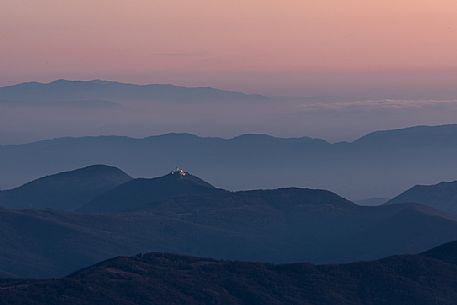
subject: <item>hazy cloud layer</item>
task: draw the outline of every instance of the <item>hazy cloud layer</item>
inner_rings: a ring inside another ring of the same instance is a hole
[[[218,136],[229,137],[244,133],[266,133],[281,136],[308,136],[319,137],[332,141],[350,140],[370,131],[424,124],[435,124],[454,123],[457,116],[457,100],[393,100],[389,99],[377,100],[347,100],[339,101],[334,98],[329,101],[321,100],[314,102],[308,98],[302,100],[274,99],[249,103],[229,100],[222,102],[198,102],[186,103],[169,101],[139,102],[130,101],[114,102],[99,100],[72,101],[59,104],[55,101],[37,105],[25,103],[0,102],[0,143],[20,143],[51,137],[109,134],[127,135],[140,137],[169,132],[190,132],[205,136]]]
[[[330,102],[306,103],[301,105],[305,111],[345,111],[353,109],[375,110],[388,109],[396,109],[400,110],[417,109],[422,109],[440,107],[448,107],[450,108],[457,107],[457,99],[447,100],[408,100],[386,99],[380,99],[378,100],[359,100],[340,102]]]

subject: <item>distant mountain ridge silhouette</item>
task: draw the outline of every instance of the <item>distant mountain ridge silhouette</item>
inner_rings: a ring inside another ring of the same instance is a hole
[[[292,138],[281,138],[264,135],[244,135],[228,139],[213,137],[203,137],[182,133],[174,133],[137,139],[123,136],[78,137],[47,140],[21,145],[0,145],[0,185],[4,188],[21,184],[35,178],[74,167],[100,163],[107,163],[126,170],[136,177],[159,176],[179,163],[198,176],[204,177],[216,185],[231,190],[239,190],[296,186],[331,190],[352,199],[367,198],[392,198],[412,185],[421,184],[432,184],[442,181],[457,180],[457,175],[452,165],[456,164],[457,146],[457,124],[427,127],[422,126],[405,129],[385,131],[368,135],[353,142],[329,143],[323,140],[306,137]],[[52,164],[45,160],[53,159]],[[352,179],[345,179],[349,174]]]
[[[194,101],[210,100],[215,102],[219,100],[264,100],[267,98],[261,95],[247,94],[240,92],[218,89],[210,87],[187,87],[165,84],[156,84],[140,85],[113,81],[99,80],[77,81],[60,79],[49,83],[31,82],[22,83],[15,85],[0,87],[0,100],[24,101],[27,100],[35,101],[59,99],[63,101],[68,100],[86,100],[101,99],[111,101],[116,101],[123,98],[146,100],[171,100]]]
[[[387,204],[416,203],[423,204],[448,213],[452,213],[453,215],[457,215],[457,180],[452,182],[443,182],[433,185],[417,185],[411,188],[394,198],[388,201]]]
[[[62,210],[73,210],[88,202],[109,190],[132,179],[129,175],[115,167],[103,165],[94,165],[71,171],[55,174],[37,179],[15,189],[0,191],[0,206],[11,208],[28,208],[41,209],[46,208]]]

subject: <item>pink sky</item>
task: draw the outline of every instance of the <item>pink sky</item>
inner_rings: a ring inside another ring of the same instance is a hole
[[[207,85],[270,94],[310,95],[330,93],[364,91],[370,94],[375,90],[446,90],[447,86],[454,86],[457,76],[457,2],[452,0],[201,0],[4,0],[0,5],[0,85],[32,80],[47,81],[60,78],[77,79],[111,79],[141,83],[173,83],[185,85]]]

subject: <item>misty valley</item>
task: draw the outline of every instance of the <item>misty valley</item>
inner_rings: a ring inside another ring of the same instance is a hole
[[[0,0],[0,305],[457,305],[457,0],[343,0],[242,0],[153,0]]]

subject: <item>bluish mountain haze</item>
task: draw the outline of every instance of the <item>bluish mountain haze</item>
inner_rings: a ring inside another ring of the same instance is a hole
[[[102,135],[127,135],[135,137],[143,137],[155,134],[183,131],[206,136],[232,137],[236,135],[248,133],[259,133],[280,135],[286,137],[295,137],[305,135],[327,139],[333,141],[352,140],[371,131],[425,124],[432,125],[454,123],[457,116],[457,102],[451,97],[418,97],[418,99],[386,95],[380,97],[353,95],[307,95],[300,97],[263,96],[207,87],[184,87],[158,84],[140,85],[101,80],[81,81],[58,80],[48,83],[29,82],[7,87],[0,87],[0,144],[15,144],[31,142],[41,139],[69,136]]]
[[[87,81],[73,81],[61,79],[48,83],[31,82],[5,87],[0,87],[0,101],[21,102],[33,102],[37,103],[56,100],[62,102],[78,100],[84,101],[86,98],[113,101],[122,101],[126,102],[134,100],[159,101],[161,100],[184,101],[199,101],[208,100],[215,101],[232,100],[267,99],[259,95],[250,95],[239,92],[215,89],[210,87],[184,87],[172,85],[155,84],[147,85],[141,85],[129,84],[112,81],[97,80]]]
[[[380,205],[385,203],[390,199],[386,198],[365,198],[367,199],[363,199],[355,200],[354,202],[359,205],[366,206],[375,206]]]
[[[75,206],[83,206],[76,212],[61,211],[68,206],[51,203],[62,210],[22,210],[0,209],[0,245],[0,274],[18,277],[51,277],[64,275],[77,269],[110,257],[120,255],[132,255],[139,252],[155,251],[229,259],[271,262],[300,262],[307,261],[319,263],[344,262],[372,259],[395,254],[416,253],[445,242],[457,239],[457,221],[429,207],[414,204],[388,205],[373,207],[362,207],[329,191],[313,189],[289,188],[232,192],[215,188],[198,177],[187,173],[183,176],[175,172],[158,178],[130,180],[87,202],[87,198],[93,195],[93,189],[81,189],[71,194],[57,193],[64,204],[68,195]],[[66,179],[62,174],[45,183],[51,197],[54,191],[53,185],[62,185],[56,178]],[[73,197],[81,199],[78,204]]]
[[[216,186],[232,190],[287,187],[292,186],[328,189],[349,198],[393,197],[415,184],[433,184],[441,181],[457,179],[455,168],[457,151],[457,124],[431,127],[425,126],[379,132],[367,135],[356,141],[331,144],[323,140],[305,137],[297,138],[279,138],[266,135],[245,135],[229,139],[201,137],[189,134],[168,134],[138,139],[114,136],[71,138],[62,138],[21,145],[0,145],[0,185],[4,189],[19,185],[41,176],[94,164],[111,164],[125,170],[136,177],[152,177],[160,175],[179,165],[200,176],[205,177]]]
[[[426,205],[445,212],[457,215],[457,181],[452,182],[443,182],[433,185],[417,185],[411,188],[387,202],[387,204],[418,203]]]

